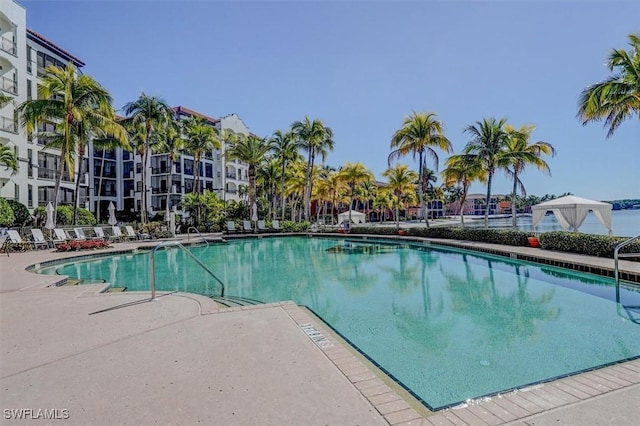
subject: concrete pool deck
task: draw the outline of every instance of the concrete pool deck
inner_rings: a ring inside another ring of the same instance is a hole
[[[42,250],[0,256],[0,399],[3,424],[47,424],[41,420],[10,420],[20,414],[35,419],[39,409],[59,410],[47,413],[69,418],[62,424],[248,424],[305,424],[362,425],[389,424],[421,425],[442,424],[516,424],[520,425],[575,424],[636,424],[640,411],[640,359],[624,363],[432,414],[389,384],[387,379],[358,356],[309,312],[291,302],[222,309],[209,298],[188,294],[163,295],[153,302],[148,302],[149,293],[100,293],[104,284],[48,287],[60,278],[26,272],[26,265],[80,255]],[[132,249],[150,242],[113,244],[111,251]],[[580,256],[579,261],[589,265],[613,261]],[[544,254],[572,262],[575,255],[548,252]],[[636,271],[637,262],[623,262],[622,269]],[[531,250],[540,255],[540,249],[518,248],[524,256]]]

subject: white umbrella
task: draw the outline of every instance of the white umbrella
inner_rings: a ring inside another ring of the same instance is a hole
[[[255,222],[256,221],[258,220],[257,207],[256,203],[254,202],[252,206],[252,213],[251,220]]]
[[[54,208],[51,202],[49,202],[46,207],[47,218],[46,221],[45,228],[51,230],[55,228],[54,217],[53,219],[54,213]]]
[[[114,226],[117,224],[117,220],[115,214],[115,207],[113,203],[111,201],[108,208],[109,214],[108,223],[113,226]]]

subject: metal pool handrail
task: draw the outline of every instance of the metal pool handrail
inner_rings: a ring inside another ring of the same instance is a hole
[[[620,303],[619,290],[619,268],[618,263],[620,257],[636,257],[640,256],[640,253],[626,253],[620,254],[619,252],[620,250],[634,241],[640,239],[640,235],[633,237],[628,239],[620,243],[615,247],[614,252],[614,276],[616,284],[616,299],[617,303]]]
[[[187,240],[189,243],[190,237],[190,231],[193,230],[196,232],[205,243],[208,247],[209,243],[195,227],[192,226],[187,229]]]
[[[155,252],[160,248],[174,246],[178,247],[182,249],[200,266],[220,284],[221,288],[221,297],[224,297],[225,287],[222,281],[205,265],[183,245],[179,242],[175,241],[171,242],[158,243],[151,252],[150,261],[150,273],[151,299],[156,301],[155,292],[156,292],[155,285]]]

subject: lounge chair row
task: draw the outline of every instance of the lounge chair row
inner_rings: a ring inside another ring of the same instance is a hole
[[[240,230],[235,227],[235,222],[231,221],[227,221],[227,232],[228,234],[241,232],[245,233],[268,232],[280,232],[283,230],[280,226],[278,220],[273,220],[271,228],[267,228],[265,220],[258,220],[256,223],[256,228],[253,227],[251,221],[247,220],[244,220],[242,229]]]
[[[139,239],[138,235],[135,231],[132,226],[125,226],[125,233],[117,226],[112,226],[110,235],[106,234],[102,227],[96,226],[92,228],[94,234],[88,237],[83,228],[77,227],[70,230],[59,228],[54,228],[50,239],[45,238],[42,230],[38,228],[34,228],[30,229],[31,235],[31,239],[24,239],[17,230],[6,230],[7,234],[0,237],[0,248],[8,253],[9,248],[27,249],[31,247],[35,249],[55,247],[56,245],[70,241],[101,240],[118,241]]]

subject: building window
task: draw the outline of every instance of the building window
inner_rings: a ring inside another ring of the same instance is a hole
[[[28,185],[28,208],[33,208],[33,189],[32,185]]]
[[[28,156],[27,154],[28,160],[28,176],[29,178],[33,178],[33,153],[32,149],[28,149]]]
[[[137,192],[141,192],[142,190],[142,182],[140,181],[138,182],[136,182],[136,190]]]
[[[136,173],[142,173],[142,165],[139,161],[139,163],[136,163]]]
[[[27,46],[27,72],[31,74],[32,72],[32,53],[33,49],[29,46]]]
[[[32,81],[28,79],[27,80],[27,100],[32,100]]]

